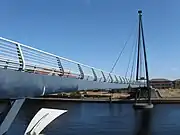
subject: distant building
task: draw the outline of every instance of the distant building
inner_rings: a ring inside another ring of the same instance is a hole
[[[150,80],[150,84],[153,88],[160,89],[164,89],[173,88],[173,82],[171,80],[160,78],[162,79],[152,79]]]
[[[173,81],[174,88],[176,89],[180,89],[180,79],[177,79]]]

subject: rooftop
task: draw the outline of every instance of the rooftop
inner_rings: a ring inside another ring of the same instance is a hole
[[[156,78],[154,79],[149,80],[152,81],[172,81],[164,78]]]

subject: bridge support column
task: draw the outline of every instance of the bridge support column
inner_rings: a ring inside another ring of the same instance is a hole
[[[18,113],[23,104],[25,100],[26,99],[19,99],[15,100],[13,103],[13,101],[9,101],[10,104],[8,104],[5,110],[4,114],[4,118],[1,123],[0,128],[0,135],[2,135],[6,133],[10,127]]]
[[[148,94],[148,90],[145,86],[144,89],[142,86],[141,88],[137,88],[135,94],[135,103],[133,104],[133,108],[136,109],[149,109],[153,108],[153,104],[148,102],[147,102],[149,98],[150,95]]]

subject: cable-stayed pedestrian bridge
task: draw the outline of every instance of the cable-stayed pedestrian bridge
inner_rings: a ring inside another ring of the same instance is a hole
[[[151,103],[151,89],[149,79],[148,67],[146,54],[146,50],[144,36],[142,21],[142,12],[140,9],[138,12],[139,19],[138,42],[137,46],[132,47],[132,51],[129,59],[127,71],[129,70],[130,64],[132,61],[132,66],[131,71],[130,78],[126,78],[128,72],[126,72],[125,77],[112,73],[112,72],[123,52],[127,42],[125,44],[116,61],[115,62],[111,72],[109,72],[86,65],[40,50],[11,40],[0,37],[0,99],[8,99],[8,103],[3,112],[2,118],[0,120],[0,135],[2,135],[6,133],[10,127],[24,102],[25,102],[26,98],[62,92],[74,91],[83,90],[108,90],[115,89],[128,88],[134,87],[135,99],[135,104],[132,106],[136,109],[153,108],[153,105]],[[66,110],[62,110],[42,108],[35,116],[31,121],[25,132],[25,135],[39,134],[47,125],[57,117],[68,111]],[[136,57],[137,55],[136,77],[136,81],[132,80],[135,67]],[[140,102],[142,93],[148,99],[143,102],[145,103]]]

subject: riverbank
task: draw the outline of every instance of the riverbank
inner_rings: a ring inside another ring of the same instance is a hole
[[[89,102],[102,103],[100,102],[105,103],[117,103],[130,104],[134,103],[134,99],[113,99],[109,100],[108,98],[83,98],[79,99],[71,98],[43,98],[39,97],[41,98],[27,98],[30,100],[37,100],[52,101],[70,102]],[[152,98],[152,103],[155,104],[180,104],[180,98],[154,98],[153,100]],[[144,102],[145,100],[142,99],[140,102]]]
[[[158,91],[162,98],[180,98],[180,89],[162,89],[158,90]]]
[[[116,103],[134,103],[134,98],[129,98],[130,94],[127,93],[127,91],[121,92],[116,92],[112,93],[105,91],[76,91],[78,92],[62,93],[56,94],[45,96],[47,97],[30,98],[28,99],[39,100],[52,101],[71,102],[99,102]],[[152,103],[155,104],[180,104],[180,90],[178,89],[165,89],[161,90],[155,90],[154,93],[158,96],[152,96]],[[144,102],[143,98],[142,100],[141,98],[141,102]]]

